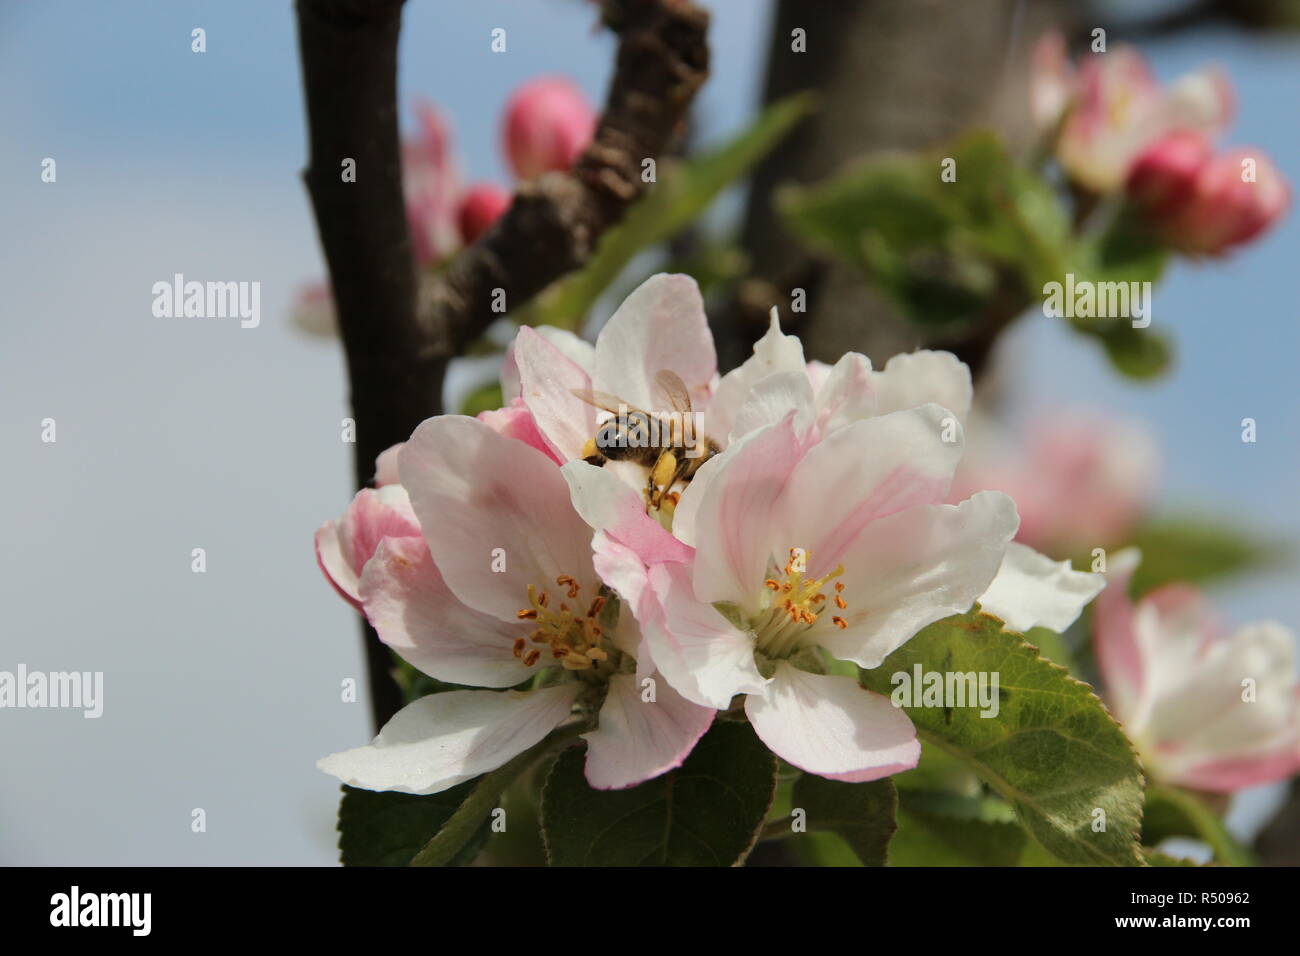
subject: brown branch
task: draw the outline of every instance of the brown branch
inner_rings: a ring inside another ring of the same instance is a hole
[[[310,143],[310,163],[304,174],[328,267],[339,329],[345,350],[356,431],[355,474],[358,488],[371,481],[376,454],[409,436],[420,421],[439,410],[442,364],[419,357],[414,321],[415,279],[402,190],[396,88],[397,47],[402,0],[297,0],[297,14]],[[389,651],[362,622],[372,717],[380,727],[402,705],[401,692],[391,676],[393,664]],[[345,159],[356,160],[356,182],[344,182],[341,167]]]
[[[604,22],[620,36],[614,75],[594,140],[569,173],[552,173],[520,186],[510,209],[486,235],[464,252],[442,273],[424,278],[419,291],[418,313],[428,355],[454,356],[499,316],[492,308],[497,289],[502,290],[507,308],[515,309],[564,274],[581,267],[591,256],[602,233],[619,221],[644,190],[642,163],[664,154],[683,122],[694,96],[708,75],[707,13],[686,0],[606,0]]]
[[[402,0],[297,0],[297,14],[311,156],[304,174],[328,266],[338,324],[345,349],[356,432],[355,470],[358,487],[370,482],[377,453],[407,438],[423,419],[441,413],[441,391],[447,363],[499,316],[492,309],[496,289],[503,290],[508,309],[517,309],[554,280],[586,263],[601,236],[643,192],[642,161],[657,158],[667,147],[708,73],[707,14],[686,0],[605,0],[605,21],[620,37],[615,72],[593,143],[569,174],[551,174],[522,186],[503,220],[438,275],[416,279],[402,193],[396,71]],[[388,652],[367,626],[364,634],[373,717],[380,726],[402,705]],[[356,162],[356,182],[344,182],[341,163],[350,158]]]

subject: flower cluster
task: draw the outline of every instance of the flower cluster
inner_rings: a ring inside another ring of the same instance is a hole
[[[881,370],[854,352],[832,365],[805,361],[800,341],[781,332],[777,317],[744,364],[720,377],[698,287],[686,276],[659,275],[639,286],[603,327],[594,345],[555,329],[521,327],[502,368],[505,407],[476,417],[441,416],[424,421],[407,442],[380,457],[375,488],[361,491],[340,521],[326,523],[316,535],[318,561],[335,588],[364,612],[383,641],[421,672],[467,688],[431,694],[401,710],[369,745],[326,757],[320,767],[354,787],[433,793],[501,765],[565,724],[584,731],[587,782],[602,789],[628,787],[678,766],[715,719],[747,720],[770,750],[798,768],[833,779],[865,782],[916,766],[920,747],[908,715],[847,674],[873,667],[927,625],[979,605],[1014,629],[1067,627],[1105,583],[1016,542],[1016,505],[1001,491],[977,491],[958,503],[946,503],[962,450],[972,388],[968,369],[950,353],[925,351],[895,357]],[[643,440],[650,423],[661,425],[656,443]]]
[[[1125,46],[1087,56],[1077,67],[1068,60],[1063,37],[1054,31],[1043,36],[1035,50],[1030,96],[1033,115],[1040,128],[1053,138],[1056,157],[1073,184],[1091,194],[1125,193],[1167,245],[1192,254],[1217,254],[1255,238],[1281,219],[1290,203],[1290,189],[1280,172],[1260,150],[1240,147],[1215,154],[1213,142],[1226,128],[1235,108],[1228,78],[1212,68],[1189,74],[1168,85],[1159,84],[1139,51]]]

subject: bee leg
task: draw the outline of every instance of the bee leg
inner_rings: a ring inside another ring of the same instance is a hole
[[[680,466],[676,455],[670,450],[664,450],[659,457],[652,469],[650,478],[652,487],[655,489],[653,503],[654,507],[659,507],[663,497],[670,489]]]

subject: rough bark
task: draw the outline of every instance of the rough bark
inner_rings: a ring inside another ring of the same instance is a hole
[[[769,102],[799,90],[814,90],[820,108],[774,150],[756,171],[741,237],[758,281],[741,290],[739,307],[728,311],[719,323],[727,362],[736,363],[765,325],[767,307],[779,305],[784,323],[803,336],[808,356],[830,361],[849,349],[866,352],[876,363],[924,343],[920,331],[905,323],[852,268],[814,254],[785,229],[771,199],[781,184],[816,182],[868,152],[928,148],[980,122],[996,124],[1014,139],[1024,134],[1025,105],[1015,106],[1015,94],[1024,95],[1012,67],[1025,68],[1028,43],[1060,13],[1055,2],[1019,3],[1015,0],[955,4],[941,0],[866,0],[857,4],[820,0],[778,0],[768,56],[764,101]],[[790,311],[790,292],[795,286],[807,290],[808,311],[801,315]],[[806,31],[807,53],[793,52],[790,37],[796,28]],[[988,350],[983,345],[969,356],[981,361]]]

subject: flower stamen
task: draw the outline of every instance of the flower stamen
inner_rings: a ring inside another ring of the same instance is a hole
[[[807,563],[810,552],[799,548],[791,548],[783,571],[764,580],[764,588],[781,598],[764,617],[755,623],[754,633],[759,650],[769,657],[785,657],[795,652],[802,644],[805,632],[818,621],[821,609],[828,598],[829,583],[845,572],[841,564],[819,578],[808,578]],[[843,582],[835,581],[834,586],[834,601],[836,609],[843,610],[848,606]],[[840,629],[847,628],[847,622],[841,616],[833,616],[831,621]]]
[[[610,658],[608,652],[602,648],[603,630],[597,621],[606,603],[604,595],[597,595],[587,607],[585,615],[562,600],[555,609],[550,606],[549,593],[529,584],[528,589],[529,607],[518,610],[517,617],[521,620],[536,621],[538,626],[529,634],[529,641],[548,647],[552,657],[568,670],[584,670]],[[539,660],[543,650],[537,647],[524,653],[525,639],[519,638],[514,641],[514,656],[521,659],[526,666],[531,666]],[[564,593],[569,598],[577,598],[582,587],[573,575],[561,574],[555,580],[557,585],[566,589]]]

